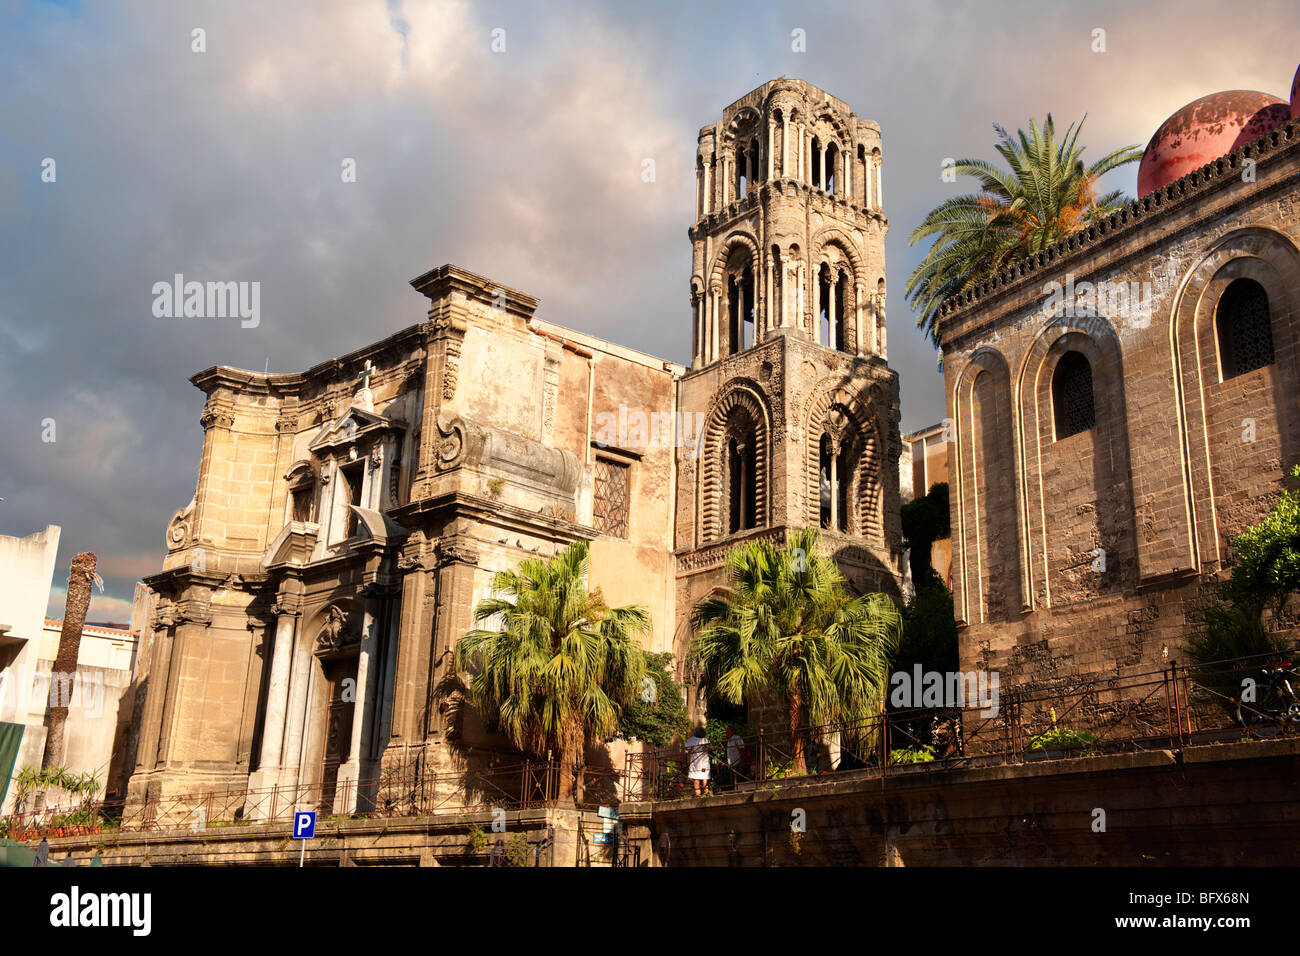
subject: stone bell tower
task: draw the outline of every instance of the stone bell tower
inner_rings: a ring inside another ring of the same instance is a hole
[[[783,538],[787,528],[818,527],[853,585],[863,591],[898,592],[902,561],[898,482],[899,432],[898,375],[886,365],[884,240],[888,225],[883,212],[881,133],[878,124],[858,119],[846,103],[802,81],[783,78],[766,83],[724,109],[721,120],[702,129],[698,137],[695,223],[689,229],[694,258],[690,283],[694,361],[678,387],[681,411],[704,415],[697,440],[680,447],[676,531],[678,563],[678,653],[689,640],[689,614],[696,600],[722,581],[721,560],[730,546],[753,537]]]

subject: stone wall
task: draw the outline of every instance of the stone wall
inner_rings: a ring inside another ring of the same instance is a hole
[[[1292,124],[1118,212],[952,302],[940,319],[949,418],[953,425],[953,584],[963,666],[1001,669],[1004,682],[1124,673],[1177,658],[1200,607],[1232,558],[1231,540],[1270,510],[1290,466],[1300,460],[1300,356],[1296,341],[1296,310],[1300,303],[1300,218],[1294,197],[1300,182],[1300,126]],[[1235,377],[1223,371],[1216,333],[1217,306],[1230,281],[1244,278],[1258,282],[1267,293],[1275,357],[1272,364]],[[1058,437],[1053,380],[1059,362],[1071,352],[1085,355],[1091,370],[1095,423],[1081,432]],[[1256,178],[1247,182],[1238,172],[1245,158],[1257,159]]]

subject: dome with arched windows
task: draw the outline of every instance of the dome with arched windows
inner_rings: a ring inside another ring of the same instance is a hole
[[[1211,94],[1197,99],[1178,110],[1163,123],[1152,137],[1145,150],[1138,171],[1138,197],[1143,197],[1284,124],[1292,117],[1294,108],[1278,97],[1258,91],[1234,90]]]

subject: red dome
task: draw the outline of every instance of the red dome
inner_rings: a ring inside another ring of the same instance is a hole
[[[1147,146],[1138,170],[1138,198],[1158,189],[1286,123],[1290,118],[1292,108],[1283,100],[1262,92],[1237,90],[1212,94],[1193,101],[1169,117],[1156,132]]]
[[[1300,91],[1300,68],[1298,68],[1293,80],[1290,96],[1290,117],[1293,119],[1300,117]]]

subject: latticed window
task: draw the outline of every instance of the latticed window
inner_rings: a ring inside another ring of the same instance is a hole
[[[1091,367],[1086,357],[1080,353],[1071,351],[1065,354],[1058,363],[1053,375],[1052,386],[1056,440],[1061,440],[1092,428],[1095,423],[1095,410]]]
[[[627,538],[630,465],[598,457],[595,464],[594,526],[598,531]]]
[[[1217,330],[1222,376],[1224,380],[1273,364],[1274,350],[1267,293],[1259,283],[1249,279],[1238,279],[1229,284],[1218,304]]]

